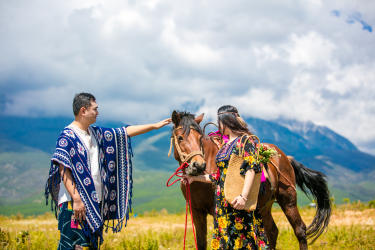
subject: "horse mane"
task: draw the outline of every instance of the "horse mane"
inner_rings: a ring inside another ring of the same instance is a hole
[[[192,128],[199,132],[201,134],[203,134],[203,132],[201,128],[197,122],[195,120],[195,115],[188,112],[177,112],[177,115],[180,119],[176,121],[175,127],[177,127],[181,126],[184,132],[184,134],[189,135],[190,133],[190,129]]]

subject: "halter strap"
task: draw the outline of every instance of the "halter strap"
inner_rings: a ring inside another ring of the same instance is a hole
[[[172,150],[173,146],[173,144],[177,151],[181,162],[189,162],[193,157],[199,155],[203,157],[201,158],[204,158],[204,154],[203,154],[202,150],[198,151],[192,151],[191,153],[187,154],[183,152],[182,151],[178,143],[177,142],[177,137],[175,131],[183,128],[180,126],[173,130],[171,139],[170,148],[168,153],[168,157],[170,157]],[[193,127],[189,127],[192,128],[193,130]]]

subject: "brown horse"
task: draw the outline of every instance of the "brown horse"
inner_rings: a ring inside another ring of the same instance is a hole
[[[331,204],[327,185],[325,177],[322,173],[307,168],[292,158],[288,158],[279,148],[271,144],[265,144],[277,150],[279,157],[272,158],[272,164],[268,164],[267,169],[268,176],[267,181],[261,184],[261,191],[259,195],[257,208],[261,213],[270,248],[275,250],[278,233],[278,229],[273,219],[271,212],[272,206],[275,200],[276,200],[293,228],[301,249],[307,249],[307,239],[311,238],[313,242],[322,234],[328,225],[331,212]],[[215,158],[219,148],[212,137],[206,136],[199,125],[203,118],[203,114],[195,118],[192,114],[184,112],[179,112],[173,111],[172,118],[174,125],[172,136],[171,146],[174,145],[174,157],[180,164],[184,162],[190,163],[185,173],[194,175],[202,173],[216,173],[217,169]],[[213,184],[198,182],[191,183],[191,197],[193,217],[197,234],[198,249],[207,249],[207,214],[214,216],[214,189]],[[313,198],[317,204],[317,210],[314,218],[311,224],[307,228],[300,215],[297,206],[296,182],[300,189],[305,193]],[[181,190],[186,200],[186,192],[185,185],[181,183]]]

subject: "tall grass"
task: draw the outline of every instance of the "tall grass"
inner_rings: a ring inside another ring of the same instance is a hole
[[[102,249],[182,249],[184,230],[185,214],[168,214],[166,211],[160,212],[153,211],[130,219],[126,228],[117,234],[111,232],[105,233]],[[308,247],[311,249],[375,249],[375,208],[372,208],[365,204],[357,203],[353,204],[347,204],[334,208],[330,225],[327,231],[313,244]],[[35,217],[24,217],[21,215],[9,217],[0,216],[0,249],[56,249],[58,244],[59,236],[57,229],[57,222],[51,213]],[[278,209],[274,209],[273,214],[277,225],[279,229],[279,235],[277,245],[277,249],[299,249],[297,240],[291,227],[282,212]],[[307,225],[311,222],[316,210],[311,208],[300,209],[303,218]],[[194,249],[194,242],[191,228],[189,225],[187,239],[187,249]],[[212,229],[212,217],[208,219],[209,227],[208,242],[210,242],[210,237]]]

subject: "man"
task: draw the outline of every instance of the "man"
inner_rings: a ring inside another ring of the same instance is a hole
[[[51,166],[45,192],[47,203],[50,194],[55,206],[55,211],[59,208],[58,227],[60,234],[59,249],[73,249],[96,248],[101,244],[103,228],[108,226],[115,232],[120,231],[124,222],[128,219],[131,204],[132,182],[131,150],[130,137],[145,133],[154,129],[158,129],[170,123],[170,118],[154,124],[131,126],[113,129],[90,126],[95,123],[98,115],[98,106],[94,96],[88,93],[80,93],[75,96],[73,102],[73,112],[76,119],[62,131],[57,141],[56,149],[51,160]],[[109,226],[109,220],[114,220],[113,226]]]

